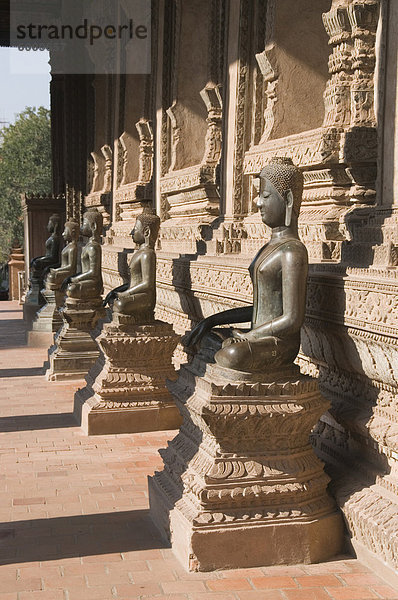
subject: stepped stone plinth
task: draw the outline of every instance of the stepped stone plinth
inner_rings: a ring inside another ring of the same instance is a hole
[[[58,289],[43,289],[41,293],[47,302],[38,312],[32,326],[32,330],[28,332],[28,346],[50,346],[54,340],[54,334],[63,326],[63,320],[59,311],[63,304],[66,292],[62,292]]]
[[[41,279],[31,278],[29,284],[29,289],[26,295],[25,300],[23,306],[23,316],[27,326],[27,329],[30,330],[32,326],[37,314],[45,303],[41,290],[43,286],[43,280]]]
[[[87,386],[75,393],[75,416],[85,432],[90,435],[95,434],[130,433],[160,430],[175,429],[179,427],[181,419],[172,396],[166,386],[166,379],[175,378],[175,371],[171,360],[179,339],[170,324],[149,319],[147,323],[137,323],[134,316],[114,313],[112,322],[105,324],[102,333],[96,339],[103,353],[86,378]]]
[[[75,380],[83,379],[99,357],[100,352],[97,344],[91,334],[99,320],[105,316],[105,311],[102,305],[101,296],[85,300],[67,297],[64,309],[60,310],[64,324],[56,336],[54,345],[49,352],[49,358],[50,366],[46,374],[47,379],[51,381],[70,379]]]
[[[161,453],[165,468],[149,479],[151,517],[182,563],[188,570],[197,571],[282,564],[311,563],[326,560],[341,551],[343,531],[341,516],[326,489],[329,479],[309,442],[310,431],[329,405],[320,394],[316,380],[301,374],[296,366],[287,367],[259,378],[259,374],[244,373],[205,362],[202,355],[197,355],[192,363],[182,367],[177,381],[169,385],[184,420],[178,434]]]

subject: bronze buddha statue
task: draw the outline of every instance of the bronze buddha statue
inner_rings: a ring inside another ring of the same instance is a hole
[[[58,269],[50,268],[46,281],[46,287],[49,289],[55,290],[60,288],[62,283],[66,278],[71,276],[76,273],[77,263],[78,241],[80,230],[78,222],[73,220],[65,222],[63,235],[62,236],[67,244],[61,252],[61,265]]]
[[[259,194],[257,201],[263,223],[271,228],[271,239],[259,251],[250,265],[249,270],[253,284],[253,305],[229,310],[211,316],[201,321],[186,337],[185,343],[188,347],[197,344],[205,334],[218,325],[251,322],[251,329],[247,331],[219,329],[217,333],[221,336],[226,333],[231,336],[223,341],[222,346],[215,354],[215,362],[224,367],[247,372],[259,372],[292,364],[298,352],[300,344],[300,329],[305,317],[306,286],[308,267],[308,257],[306,248],[298,236],[298,218],[302,198],[303,178],[301,171],[288,158],[275,158],[263,168],[259,176]]]
[[[84,300],[99,297],[103,291],[103,285],[101,269],[101,256],[102,252],[101,245],[101,236],[103,225],[103,219],[101,213],[94,209],[86,211],[83,216],[83,221],[81,229],[81,234],[89,238],[89,240],[82,250],[81,259],[82,272],[65,280],[63,286],[67,285],[66,293],[68,297]]]
[[[136,317],[137,320],[153,318],[153,313],[156,301],[156,255],[154,249],[160,226],[160,218],[155,214],[144,212],[138,216],[131,235],[138,248],[133,254],[129,264],[130,277],[129,282],[117,287],[109,293],[104,301],[104,305],[113,303],[113,312]]]
[[[54,214],[50,216],[47,227],[48,232],[52,235],[46,240],[45,247],[45,252],[44,256],[35,257],[31,260],[30,267],[30,280],[43,280],[50,267],[58,267],[60,263],[60,256],[61,236],[60,232],[61,222],[61,218],[59,214]]]

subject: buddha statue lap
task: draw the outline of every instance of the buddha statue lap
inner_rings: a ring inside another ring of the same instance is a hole
[[[308,267],[308,255],[305,247],[298,237],[298,219],[302,196],[303,178],[301,171],[295,167],[290,159],[276,158],[269,164],[263,168],[259,176],[259,193],[257,204],[264,224],[271,228],[271,237],[268,243],[258,252],[249,268],[253,284],[253,305],[229,310],[213,315],[201,321],[186,337],[185,343],[187,347],[195,345],[216,326],[234,323],[243,323],[251,321],[251,327],[248,331],[221,329],[212,332],[210,345],[214,345],[215,334],[219,337],[219,348],[215,355],[215,362],[221,366],[244,372],[262,372],[292,364],[298,352],[300,344],[300,331],[305,315],[306,287]]]

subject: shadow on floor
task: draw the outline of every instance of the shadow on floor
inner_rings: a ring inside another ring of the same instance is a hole
[[[18,368],[0,369],[0,378],[17,377],[25,377],[40,376],[45,374],[46,369],[43,367],[32,367],[28,368]]]
[[[15,348],[27,345],[26,333],[26,329],[24,321],[20,319],[6,319],[1,321],[0,338],[0,348],[3,349],[7,348],[8,349]]]
[[[162,541],[149,516],[149,510],[135,510],[97,514],[29,520],[0,524],[0,564],[7,564],[64,559],[75,557],[127,552],[139,550],[158,549],[168,547],[167,543]]]
[[[78,427],[72,413],[57,413],[55,414],[23,415],[17,416],[0,417],[0,432],[27,431],[32,430],[55,429],[59,429],[71,427]]]
[[[6,310],[0,310],[0,313],[20,313],[21,311],[21,309],[14,309],[10,310],[4,309]]]

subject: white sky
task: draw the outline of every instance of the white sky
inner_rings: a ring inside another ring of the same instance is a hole
[[[49,55],[47,51],[20,51],[16,48],[0,48],[0,79],[1,83],[0,106],[0,129],[2,125],[1,121],[14,122],[15,115],[23,111],[28,106],[33,107],[44,106],[49,109],[50,103],[49,89],[50,77]]]

